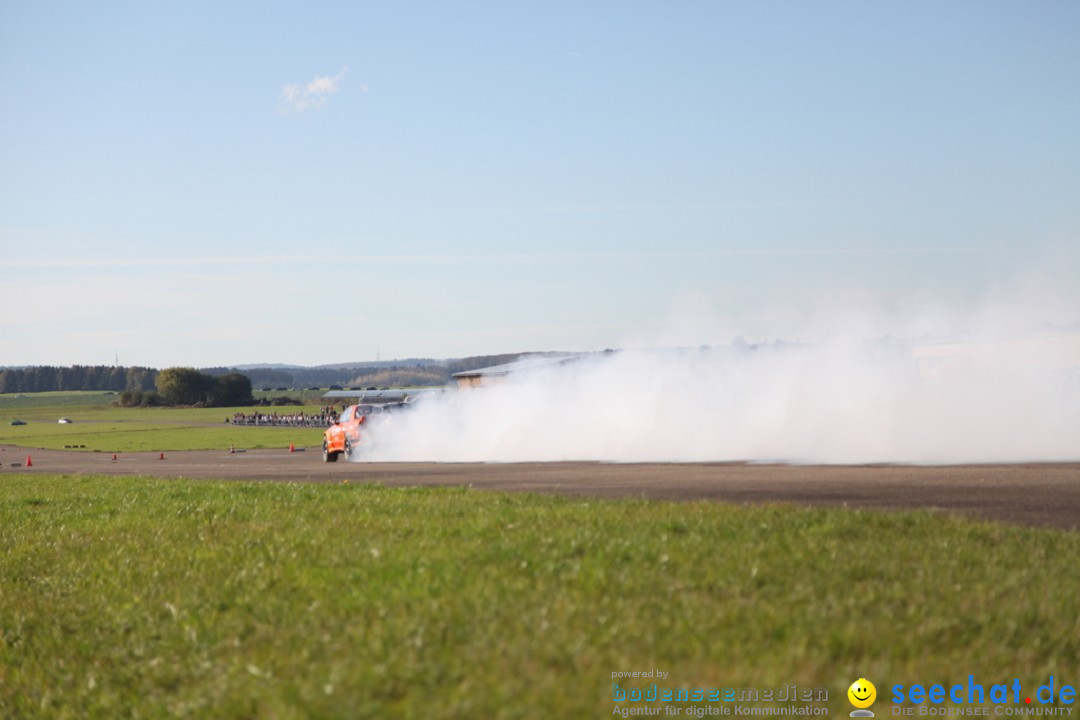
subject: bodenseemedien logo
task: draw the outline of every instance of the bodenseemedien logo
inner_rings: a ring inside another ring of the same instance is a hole
[[[868,709],[876,700],[876,688],[870,681],[865,678],[860,678],[851,684],[847,691],[848,698],[851,703],[856,709],[850,713],[850,717],[874,717],[874,713]]]

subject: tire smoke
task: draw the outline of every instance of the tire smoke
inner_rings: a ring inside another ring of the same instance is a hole
[[[626,351],[586,356],[560,365],[511,373],[501,384],[443,394],[372,429],[361,459],[371,461],[505,462],[583,460],[622,462],[772,461],[798,463],[937,463],[1075,460],[1080,458],[1080,392],[1076,371],[1053,366],[1051,354],[1061,344],[1042,340],[1010,346],[948,345],[917,347],[885,342],[834,342],[797,346],[780,344],[685,350]]]
[[[717,317],[704,312],[680,312],[656,343],[670,348],[593,353],[541,367],[524,366],[491,386],[446,392],[371,428],[360,461],[515,462],[536,461],[683,462],[735,461],[839,464],[882,463],[933,464],[1080,460],[1080,325],[1074,324],[1079,303],[1071,282],[1067,292],[1028,278],[992,298],[983,297],[970,308],[921,305],[918,312],[875,298],[843,304],[839,312],[803,314],[769,311],[790,321],[783,337],[815,338],[811,341],[747,343],[741,339],[704,347],[670,349],[698,338],[716,338]],[[722,332],[738,329],[734,323],[724,322]]]

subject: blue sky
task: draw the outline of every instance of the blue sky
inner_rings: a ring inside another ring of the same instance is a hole
[[[0,364],[70,364],[215,365],[268,361],[307,364],[412,356],[439,357],[542,349],[585,350],[664,341],[677,325],[677,342],[726,342],[734,332],[758,341],[800,333],[798,324],[766,321],[822,302],[893,306],[976,301],[1031,271],[1072,292],[1080,279],[1080,72],[1080,4],[1073,2],[742,2],[64,3],[2,1],[0,9]],[[1049,304],[1042,321],[1080,322],[1071,300]]]

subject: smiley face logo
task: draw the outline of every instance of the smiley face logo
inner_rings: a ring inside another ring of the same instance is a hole
[[[860,678],[852,684],[848,689],[847,695],[851,704],[857,708],[864,709],[872,705],[876,699],[876,688],[871,682],[864,678]]]

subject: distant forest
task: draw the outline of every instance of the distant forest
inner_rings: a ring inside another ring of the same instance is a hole
[[[386,361],[377,363],[358,363],[353,367],[329,366],[310,368],[199,368],[200,372],[216,377],[237,372],[247,376],[256,390],[265,387],[288,389],[314,387],[323,388],[335,385],[346,387],[389,387],[438,386],[450,382],[454,373],[511,362],[525,353],[479,356],[453,360]],[[155,389],[158,370],[144,367],[90,366],[57,367],[53,366],[29,367],[0,369],[0,393],[26,393],[60,391],[150,391]]]
[[[23,393],[61,391],[100,391],[153,390],[158,370],[142,367],[90,366],[56,367],[51,366],[30,367],[0,370],[0,393]]]
[[[522,353],[514,354],[479,356],[453,360],[424,360],[390,361],[358,364],[354,366],[326,366],[310,368],[258,368],[240,369],[220,367],[216,368],[205,368],[201,371],[214,376],[237,372],[247,375],[256,389],[267,387],[280,388],[328,387],[334,385],[345,387],[396,387],[439,386],[449,383],[455,373],[511,362],[520,357]]]

